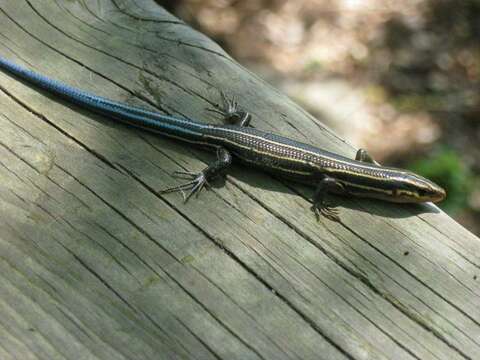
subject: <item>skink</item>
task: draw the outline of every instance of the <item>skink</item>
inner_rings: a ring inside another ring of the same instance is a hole
[[[332,193],[379,199],[392,202],[406,203],[437,202],[443,200],[447,194],[442,188],[433,182],[412,172],[396,168],[381,166],[373,160],[364,149],[358,150],[355,160],[294,140],[250,127],[251,114],[239,109],[237,102],[222,95],[224,108],[210,109],[224,116],[226,124],[222,125],[209,124],[183,118],[170,116],[115,102],[69,86],[20,66],[4,58],[0,58],[0,68],[26,81],[70,102],[92,111],[134,126],[187,142],[209,146],[217,150],[217,160],[198,173],[176,171],[176,175],[188,179],[186,183],[159,191],[163,193],[182,191],[185,202],[193,195],[199,193],[214,178],[222,174],[230,165],[233,158],[256,167],[315,187],[312,209],[317,219],[322,215],[333,220],[339,220],[337,209],[328,205],[324,198],[327,193]]]

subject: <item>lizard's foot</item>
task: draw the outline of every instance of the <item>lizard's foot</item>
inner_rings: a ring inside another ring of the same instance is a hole
[[[224,92],[221,92],[223,107],[208,108],[205,110],[212,112],[222,115],[227,123],[233,124],[241,126],[249,126],[251,118],[251,115],[248,113],[239,109],[239,105],[234,96],[230,98],[227,97]]]
[[[339,214],[339,210],[335,207],[327,205],[324,201],[316,201],[318,202],[314,202],[311,208],[318,222],[319,220],[321,215],[322,215],[329,219],[333,221],[340,222]]]
[[[235,99],[235,97],[228,98],[222,90],[221,94],[223,105],[222,107],[211,108],[207,108],[207,111],[209,111],[217,113],[222,115],[226,118],[231,118],[232,116],[236,116],[239,112],[239,106]]]
[[[217,160],[209,165],[199,173],[197,173],[186,171],[174,171],[173,176],[189,180],[188,182],[159,191],[159,194],[163,194],[180,191],[183,196],[185,204],[193,194],[197,196],[204,187],[210,188],[209,181],[214,179],[220,175],[231,163],[232,158],[230,153],[225,148],[219,147],[217,150]],[[184,194],[186,190],[188,194]]]
[[[191,180],[183,184],[176,186],[164,189],[159,191],[159,194],[163,194],[175,192],[181,192],[185,203],[190,199],[192,195],[198,196],[198,195],[203,188],[209,188],[210,186],[208,182],[206,174],[203,171],[199,173],[195,173],[186,171],[176,171],[172,174],[176,177]],[[184,192],[187,191],[187,193]]]
[[[328,191],[344,192],[345,190],[343,185],[339,181],[334,178],[325,175],[319,182],[315,191],[313,198],[313,204],[311,208],[315,215],[318,222],[321,214],[322,215],[331,220],[335,221],[340,222],[340,219],[338,215],[339,211],[335,207],[329,206],[325,200]]]

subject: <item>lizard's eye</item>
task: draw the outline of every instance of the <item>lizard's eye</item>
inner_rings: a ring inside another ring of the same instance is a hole
[[[423,197],[424,196],[428,195],[429,194],[428,190],[424,189],[418,189],[417,191],[419,196]]]

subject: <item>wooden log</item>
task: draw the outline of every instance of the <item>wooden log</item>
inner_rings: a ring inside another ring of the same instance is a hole
[[[169,174],[175,170],[201,170],[214,156],[189,145],[125,126],[60,101],[0,72],[0,359],[476,359],[480,351],[480,309],[479,305],[480,241],[433,205],[398,205],[366,200],[340,198],[341,224],[324,219],[317,223],[309,209],[311,190],[235,164],[223,187],[217,187],[185,205],[178,194],[158,195],[156,190],[176,183]],[[220,103],[220,90],[234,95],[253,116],[253,125],[352,157],[356,150],[282,94],[240,66],[218,46],[149,0],[59,1],[5,0],[0,3],[0,54],[51,77],[102,96],[172,114],[214,123],[221,121],[205,109]]]

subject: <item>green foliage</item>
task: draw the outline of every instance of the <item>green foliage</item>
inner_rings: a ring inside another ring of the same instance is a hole
[[[323,70],[324,70],[324,66],[321,61],[317,60],[311,60],[311,61],[306,63],[304,67],[304,71],[308,73],[319,72]]]
[[[412,94],[408,95],[400,95],[392,98],[391,102],[399,112],[404,112],[429,111],[438,111],[443,110],[446,101],[444,97],[440,95],[421,95]]]
[[[444,187],[447,193],[447,198],[438,206],[450,213],[453,213],[468,206],[468,199],[473,187],[474,178],[468,168],[463,164],[459,155],[454,151],[448,148],[441,148],[436,151],[429,157],[414,162],[407,166],[411,170],[435,182]]]

